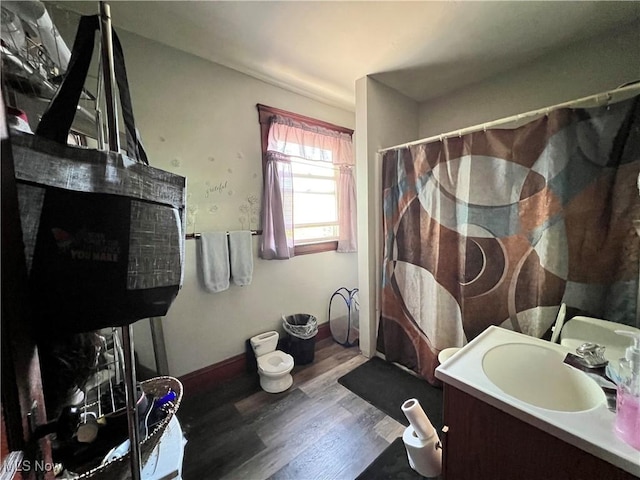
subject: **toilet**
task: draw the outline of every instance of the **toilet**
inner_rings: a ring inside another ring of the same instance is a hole
[[[450,358],[462,348],[460,347],[449,347],[451,348],[446,348],[438,353],[438,360],[441,365],[443,363]]]
[[[290,373],[294,366],[294,361],[292,356],[276,349],[279,337],[278,331],[269,331],[251,338],[250,343],[257,359],[258,371],[260,378],[260,384],[263,390],[269,393],[279,393],[288,389],[293,384],[293,379]]]

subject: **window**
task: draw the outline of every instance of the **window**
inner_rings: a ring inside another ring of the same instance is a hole
[[[345,251],[355,251],[355,218],[355,194],[344,195],[346,184],[353,186],[353,169],[352,130],[275,108],[258,105],[262,139],[263,167],[266,195],[269,178],[278,178],[274,182],[280,190],[280,199],[274,201],[266,197],[263,202],[263,210],[278,205],[279,213],[271,216],[268,211],[263,211],[263,238],[265,234],[265,221],[282,216],[285,225],[283,230],[287,232],[287,245],[294,255],[332,250]],[[279,165],[269,172],[269,160]],[[351,247],[345,248],[347,236]],[[273,258],[290,258],[278,254]],[[348,215],[343,211],[346,204],[348,208]]]
[[[334,167],[331,162],[331,152],[312,149],[306,158],[297,157],[292,148],[282,148],[282,153],[290,155],[293,177],[293,202],[294,206],[293,217],[295,246],[332,241],[338,242],[337,180]],[[296,149],[303,146],[295,145]],[[325,157],[329,157],[328,162]]]

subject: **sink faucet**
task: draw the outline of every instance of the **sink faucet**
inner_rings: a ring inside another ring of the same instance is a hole
[[[587,368],[598,368],[606,366],[608,362],[604,356],[605,347],[594,343],[589,342],[581,344],[576,350],[576,352],[584,361]]]
[[[610,411],[616,412],[616,392],[615,383],[607,374],[604,368],[609,362],[604,358],[603,353],[606,347],[593,343],[587,342],[579,346],[576,350],[577,356],[573,355],[569,353],[565,359],[565,363],[581,369],[583,371],[597,382],[604,392],[607,400],[607,406]]]

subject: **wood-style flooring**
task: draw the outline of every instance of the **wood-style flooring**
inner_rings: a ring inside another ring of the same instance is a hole
[[[249,480],[272,479],[293,479],[297,480],[330,479],[353,480],[396,438],[402,435],[404,426],[360,398],[338,383],[337,379],[367,360],[356,347],[344,348],[330,338],[317,342],[314,363],[293,368],[294,383],[290,389],[280,394],[268,394],[260,389],[257,375],[248,374],[224,383],[214,389],[189,396],[187,392],[178,412],[187,440],[183,469],[183,480],[230,479]]]

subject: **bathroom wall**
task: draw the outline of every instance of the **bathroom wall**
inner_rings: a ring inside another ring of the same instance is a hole
[[[441,97],[420,104],[419,139],[519,114],[613,89],[625,83],[640,80],[640,23],[636,22],[621,30],[615,30],[603,35],[573,44],[563,49],[551,52],[533,62]]]
[[[359,200],[358,209],[358,239],[359,243],[358,266],[360,292],[360,347],[365,355],[370,356],[375,352],[378,312],[377,292],[380,280],[379,258],[381,249],[381,225],[380,221],[381,201],[381,164],[377,153],[380,148],[413,140],[418,136],[418,103],[392,89],[369,77],[363,77],[356,82],[356,129],[359,133],[356,140],[356,159],[358,174],[358,198],[369,202]],[[362,321],[368,317],[369,322]]]
[[[284,90],[227,68],[124,31],[118,30],[124,49],[136,121],[152,165],[187,177],[187,232],[258,229],[262,178],[260,133],[256,104],[260,103],[291,111],[350,128],[355,126],[355,113],[330,106]],[[205,292],[199,284],[196,266],[196,240],[187,240],[184,285],[163,323],[170,374],[180,376],[245,352],[245,339],[268,330],[281,328],[281,315],[303,312],[315,315],[320,323],[326,323],[329,297],[340,286],[357,287],[357,253],[341,254],[333,252],[300,256],[287,261],[265,261],[257,258],[257,237],[253,237],[254,273],[252,285],[244,287],[231,286],[227,291],[213,294]],[[136,349],[142,364],[155,367],[148,321],[142,320],[133,325]],[[61,31],[75,31],[64,26],[64,19],[59,23]]]

